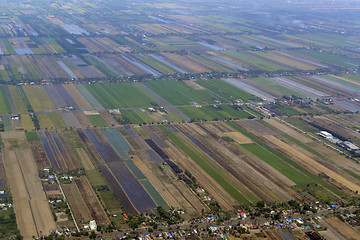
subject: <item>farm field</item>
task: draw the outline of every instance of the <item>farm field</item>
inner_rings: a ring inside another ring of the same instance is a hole
[[[88,115],[87,118],[89,119],[93,126],[100,127],[106,127],[108,124],[107,123],[101,115]]]
[[[44,0],[2,0],[0,7],[0,239],[108,239],[112,238],[147,239],[266,239],[285,240],[360,239],[360,113],[360,28],[359,24],[360,2],[355,0],[331,1],[255,1],[163,0],[115,1],[70,0],[59,2]]]
[[[21,145],[25,148],[21,149],[9,150],[5,152],[6,156],[4,164],[5,168],[9,175],[9,183],[12,190],[12,195],[14,199],[14,209],[17,216],[17,222],[20,229],[20,233],[26,238],[30,238],[33,236],[48,235],[50,231],[56,229],[56,226],[44,193],[42,188],[41,183],[33,156],[29,147],[26,147],[25,138],[17,138],[9,141],[7,147],[11,148],[11,144],[16,144]]]
[[[40,113],[35,115],[37,116],[41,128],[44,129],[49,129],[66,128],[66,126],[64,122],[58,113]]]
[[[27,107],[24,102],[23,100],[24,96],[19,92],[17,87],[15,86],[8,86],[9,90],[11,94],[11,96],[15,104],[16,108],[19,113],[24,113],[28,111]]]
[[[109,84],[91,85],[86,85],[87,88],[104,107],[109,109],[114,108],[128,108],[145,107],[149,107],[160,104],[159,102],[151,96],[144,90],[139,87],[138,85],[130,83],[123,83],[117,84],[107,83]]]
[[[8,97],[7,96],[5,90],[3,86],[1,86],[0,89],[0,113],[12,113],[12,112]]]
[[[170,81],[164,82],[146,82],[145,85],[169,102],[174,105],[190,105],[194,102],[199,104],[210,103],[215,103],[216,97],[211,96],[210,92],[206,90],[196,90],[190,87],[185,83]]]
[[[32,109],[36,112],[41,112],[55,108],[43,89],[42,86],[23,86],[22,88],[25,93],[28,100],[31,105]]]

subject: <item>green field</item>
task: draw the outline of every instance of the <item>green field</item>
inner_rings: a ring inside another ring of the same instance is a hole
[[[193,121],[202,120],[226,120],[237,119],[248,118],[252,116],[252,115],[242,110],[236,110],[233,108],[229,106],[225,105],[220,105],[218,106],[207,106],[199,108],[193,106],[189,107],[179,107],[178,109],[184,113],[186,115]]]
[[[26,95],[26,96],[35,112],[42,112],[46,110],[52,109],[56,108],[55,107],[44,90],[41,85],[31,86],[27,85],[29,86],[24,86],[22,87]]]
[[[306,177],[298,171],[293,168],[274,155],[269,152],[255,143],[250,143],[252,144],[242,144],[241,147],[243,147],[250,152],[264,161],[277,170],[292,181],[297,184],[308,184],[312,182],[309,178]]]
[[[108,125],[104,118],[100,115],[89,115],[87,116],[88,118],[94,126],[99,127],[106,127]]]
[[[276,71],[281,69],[281,67],[275,65],[270,63],[270,62],[263,60],[258,57],[253,56],[242,53],[231,51],[224,51],[224,54],[228,56],[239,60],[245,62],[258,68],[262,70],[271,71]]]
[[[7,96],[5,90],[3,86],[0,86],[0,113],[12,113],[12,112],[8,97]]]
[[[8,86],[9,89],[13,100],[15,104],[16,108],[19,113],[24,113],[28,111],[28,110],[25,104],[21,95],[18,90],[19,89],[15,86]]]
[[[107,92],[111,94],[118,103],[120,108],[125,108],[148,107],[156,105],[160,105],[160,103],[143,89],[137,85],[133,83],[106,83],[101,85]]]
[[[269,92],[277,96],[281,97],[285,95],[288,96],[294,95],[305,99],[307,96],[303,94],[299,91],[297,91],[291,88],[287,87],[268,78],[265,78],[262,77],[258,78],[254,78],[248,79],[252,84],[257,85]]]
[[[12,126],[11,121],[8,115],[3,115],[2,118],[2,123],[3,121],[5,131],[11,131],[13,130]]]
[[[26,138],[28,142],[38,141],[40,140],[38,134],[35,132],[31,132],[27,131],[26,133],[25,131]]]
[[[2,39],[3,42],[6,48],[10,55],[11,54],[16,54],[15,50],[13,48],[10,43],[7,39]]]
[[[210,90],[215,94],[218,95],[223,98],[234,103],[236,100],[240,100],[244,102],[255,101],[260,101],[260,99],[238,88],[234,88],[234,86],[220,79],[216,79],[202,80],[201,79],[196,81],[198,84]]]
[[[215,102],[215,100],[222,100],[217,97],[212,96],[209,91],[205,90],[196,90],[192,88],[184,83],[179,81],[149,81],[144,83],[148,87],[170,103],[175,106],[180,105],[189,105],[193,102],[197,102],[199,104],[203,104],[208,103],[210,104]]]
[[[159,105],[161,104],[144,90],[137,85],[133,83],[104,83],[102,84],[98,84],[84,85],[89,91],[99,102],[103,106],[108,109],[119,108],[128,108],[145,107],[149,107],[154,105]]]
[[[40,126],[41,129],[53,129],[62,128],[66,128],[66,126],[60,115],[57,113],[41,113],[35,115],[37,116]]]
[[[328,63],[339,66],[349,68],[353,68],[360,63],[358,62],[352,61],[352,60],[345,57],[339,56],[330,55],[330,54],[323,52],[314,51],[306,49],[301,49],[297,50],[294,50],[294,52],[310,57],[317,59],[323,62]]]
[[[109,69],[102,63],[99,61],[93,56],[89,54],[83,54],[85,61],[95,66],[103,73],[107,76],[112,77],[117,77],[117,75]]]
[[[137,109],[133,109],[135,110],[125,110],[121,111],[122,115],[129,119],[130,119],[131,123],[135,124],[152,123],[153,121],[153,119],[142,111],[143,110]]]

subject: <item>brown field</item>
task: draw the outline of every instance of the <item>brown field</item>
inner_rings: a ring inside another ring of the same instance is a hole
[[[360,239],[360,235],[358,231],[357,231],[348,224],[342,221],[336,217],[331,217],[325,219],[327,223],[331,225],[337,231],[348,240],[353,240]]]
[[[64,156],[68,169],[72,170],[75,169],[81,168],[80,162],[78,160],[73,150],[67,140],[65,136],[61,134],[59,134],[60,139],[62,144],[63,145],[66,152],[66,156],[64,153]]]
[[[36,141],[31,143],[31,149],[37,164],[38,169],[48,169],[51,167],[49,161],[47,157],[44,149],[41,143]]]
[[[293,158],[298,160],[303,165],[308,169],[316,174],[323,173],[332,178],[344,186],[355,192],[356,191],[360,191],[360,187],[357,183],[358,181],[350,176],[344,177],[346,174],[345,173],[339,174],[330,169],[311,158],[300,152],[291,146],[275,137],[271,135],[266,135],[263,137],[271,143],[281,148],[286,153]]]
[[[74,84],[63,84],[64,87],[69,93],[75,101],[81,110],[91,110],[95,109],[93,107],[79,91]]]
[[[192,159],[181,152],[178,148],[171,144],[169,149],[165,152],[170,156],[173,161],[184,169],[187,169],[197,180],[202,187],[218,202],[223,209],[228,210],[232,209],[234,205],[238,202],[230,196],[219,184],[204,171],[201,167],[194,163]]]
[[[75,183],[70,183],[72,184],[63,184],[62,187],[67,199],[69,203],[75,218],[77,222],[86,223],[93,219],[92,218],[89,210],[86,205],[86,204],[79,191]]]
[[[25,136],[25,132],[23,131],[5,131],[7,132],[2,132],[1,135],[2,139],[23,139],[27,138]],[[4,143],[7,144],[7,142]]]
[[[91,216],[96,222],[99,225],[109,225],[110,221],[107,216],[98,199],[89,182],[86,177],[81,177],[83,178],[76,178],[75,181],[76,185],[80,192],[82,197],[84,200],[90,212]]]
[[[332,149],[326,147],[322,144],[317,142],[311,144],[311,147],[319,153],[321,154],[337,165],[337,166],[345,168],[350,170],[359,175],[360,175],[360,165],[342,155],[340,155]]]
[[[10,150],[5,150],[5,168],[8,175],[9,184],[11,189],[12,196],[14,200],[14,209],[17,219],[18,226],[22,235],[23,235],[25,239],[35,236],[48,235],[52,229],[57,229],[44,192],[42,187],[40,178],[38,176],[38,170],[34,159],[29,148],[22,148],[24,149]]]
[[[76,148],[76,151],[80,158],[81,163],[85,170],[94,170],[95,168],[88,155],[83,148]]]
[[[275,180],[273,175],[265,169],[256,164],[245,154],[237,149],[232,145],[225,142],[222,142],[213,138],[204,137],[204,138],[194,134],[194,132],[187,126],[195,124],[183,124],[176,127],[186,134],[191,136],[197,140],[198,144],[201,144],[201,148],[205,151],[221,166],[226,170],[254,194],[261,199],[268,202],[275,201],[280,201],[285,199],[289,200],[293,197],[284,191],[284,187],[288,188],[286,185],[279,181],[273,181]],[[198,123],[197,125],[203,128],[203,130],[207,131],[209,136],[214,136],[219,129],[216,130],[212,124],[203,124]],[[216,131],[211,132],[211,128]]]
[[[188,70],[191,72],[196,73],[207,72],[211,72],[212,70],[206,67],[202,64],[197,63],[194,59],[176,54],[170,53],[161,53],[162,56],[166,58],[171,62]]]
[[[237,142],[239,144],[244,144],[253,143],[253,141],[239,132],[227,132],[223,134],[225,135],[223,136],[226,136],[231,138]]]
[[[143,151],[139,151],[138,154],[144,165],[137,162],[139,169],[144,170],[149,169],[150,171],[146,172],[142,171],[149,180],[150,181],[155,181],[153,186],[157,189],[163,187],[158,193],[164,193],[164,199],[168,204],[170,206],[181,206],[181,208],[185,210],[186,214],[185,218],[189,219],[193,217],[199,216],[199,212],[196,210],[192,204],[186,197],[189,194],[184,191],[189,191],[184,184],[178,184],[180,181],[176,175],[172,171],[169,167],[164,167],[163,170],[160,170],[158,165],[152,160],[150,156]],[[142,139],[138,138],[137,140],[142,142],[146,144]],[[143,149],[148,149],[148,146]],[[165,195],[165,190],[167,192]],[[159,184],[159,180],[161,183]]]
[[[100,110],[99,112],[100,114],[106,121],[109,125],[118,125],[117,121],[113,118],[111,114],[109,114],[107,110]]]
[[[62,134],[57,134],[56,132],[52,132],[46,131],[45,135],[50,146],[57,160],[57,164],[58,164],[60,169],[65,170],[72,170],[81,168],[81,165],[74,152],[67,140],[65,136]]]
[[[24,128],[20,119],[18,120],[11,120],[12,128],[15,130],[23,130]]]
[[[89,119],[88,119],[84,113],[85,112],[73,112],[73,114],[80,124],[82,128],[91,127],[93,127],[93,125]]]
[[[314,150],[319,154],[320,154],[330,162],[330,163],[335,165],[340,168],[345,168],[350,170],[359,175],[360,173],[360,165],[349,159],[339,154],[334,150],[329,148],[318,142],[313,141],[308,137],[281,123],[273,119],[266,119],[265,121],[269,123],[273,126],[293,137],[305,144]],[[313,156],[309,152],[305,151],[299,147],[296,148],[300,151],[303,152],[313,158]]]
[[[285,133],[295,138],[301,142],[304,143],[310,143],[314,141],[310,138],[302,134],[280,122],[274,119],[265,119],[264,121],[268,123]]]
[[[222,140],[217,137],[230,133],[237,133],[243,136],[241,133],[237,132],[228,125],[222,122],[218,122],[214,123],[203,123],[191,124],[191,126],[194,130],[198,131],[199,128],[195,128],[194,126],[201,127],[202,136],[204,131],[209,135],[213,137],[211,140],[205,137],[213,149],[217,149],[225,155],[224,159],[231,159],[228,162],[236,171],[241,165],[240,172],[243,167],[245,172],[242,175],[247,176],[250,172],[251,177],[255,176],[256,179],[261,181],[265,186],[273,191],[276,195],[282,199],[289,199],[293,198],[302,199],[302,197],[290,188],[292,186],[296,184],[290,180],[278,171],[256,156],[248,151],[240,145],[234,146],[232,144]],[[244,136],[248,141],[252,142],[251,140]],[[213,139],[218,139],[217,142]]]

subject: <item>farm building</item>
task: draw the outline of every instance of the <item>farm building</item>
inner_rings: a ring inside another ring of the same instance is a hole
[[[91,230],[96,230],[97,229],[97,225],[95,220],[93,220],[89,222],[89,226]]]
[[[342,143],[343,145],[344,146],[350,150],[351,150],[355,151],[360,149],[359,147],[358,147],[354,144],[348,141],[345,141]]]

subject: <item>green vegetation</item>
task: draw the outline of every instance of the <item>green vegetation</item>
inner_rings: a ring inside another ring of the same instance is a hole
[[[15,104],[16,108],[19,113],[23,113],[28,112],[28,109],[23,100],[23,96],[20,93],[17,87],[15,86],[8,86],[10,92],[13,100]],[[25,98],[25,93],[24,96]],[[30,104],[29,105],[30,107]]]
[[[6,210],[0,211],[0,238],[3,239],[9,239],[9,235],[10,236],[14,235],[16,239],[21,239],[20,232],[17,226],[15,213],[14,212],[13,208],[9,208]]]
[[[312,182],[312,180],[311,180],[289,165],[274,155],[258,145],[254,143],[250,143],[252,144],[242,144],[241,147],[243,147],[250,152],[264,161],[277,170],[292,181],[297,184],[308,184]]]
[[[208,120],[228,120],[235,119],[250,118],[253,116],[252,115],[242,110],[243,108],[238,106],[234,106],[232,107],[224,105],[220,105],[218,106],[207,106],[199,108],[193,106],[191,107],[179,107],[178,109],[191,119],[191,121]]]
[[[118,103],[119,107],[123,108],[150,107],[156,105],[160,105],[160,103],[143,89],[137,85],[133,83],[106,83],[101,85]]]
[[[40,140],[38,135],[37,132],[33,132],[27,131],[26,133],[25,131],[26,138],[28,142],[38,141]]]
[[[89,115],[87,116],[88,118],[94,126],[99,127],[106,127],[108,125],[104,118],[100,115]]]
[[[42,129],[53,129],[62,128],[66,128],[66,126],[60,115],[57,113],[41,113],[39,114],[34,114],[38,120],[39,124]]]
[[[188,105],[194,102],[201,104],[210,103],[215,103],[215,100],[222,100],[215,97],[211,96],[210,92],[206,90],[196,90],[192,88],[184,83],[179,81],[151,81],[143,83],[148,87],[170,103],[176,106],[179,105]]]
[[[323,61],[323,62],[332,64],[344,67],[350,68],[354,68],[354,63],[356,66],[356,62],[355,61],[352,65],[351,62],[353,62],[349,59],[345,57],[339,56],[330,55],[330,54],[324,52],[314,51],[306,49],[301,49],[299,50],[295,50],[296,53],[298,53]]]
[[[8,97],[7,96],[5,90],[3,86],[0,86],[0,113],[12,113],[12,112]]]
[[[105,186],[107,185],[105,180],[99,171],[100,170],[94,169],[96,170],[90,170],[86,171],[86,175],[89,180],[90,184],[95,188]]]
[[[256,78],[250,79],[248,80],[252,82],[251,83],[258,85],[270,92],[280,97],[285,95],[288,96],[294,95],[298,97],[304,98],[308,97],[299,91],[294,90],[296,89],[290,88],[274,81],[269,78],[265,78],[259,77],[261,78]]]
[[[220,79],[216,79],[202,80],[201,79],[196,81],[198,84],[210,90],[215,94],[220,96],[225,99],[234,103],[236,100],[240,100],[244,102],[255,101],[259,101],[260,99],[238,88],[236,88],[232,85]]]
[[[7,39],[3,38],[2,40],[9,54],[16,54],[15,50],[13,49],[10,43]]]

